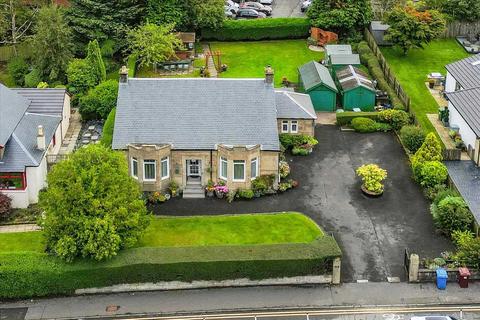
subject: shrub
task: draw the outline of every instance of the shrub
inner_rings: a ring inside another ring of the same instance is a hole
[[[86,59],[73,59],[69,64],[67,69],[67,73],[68,85],[69,91],[75,94],[82,93],[86,93],[89,89],[94,87],[98,83],[97,76],[93,67]]]
[[[377,128],[376,123],[374,120],[367,118],[360,117],[352,120],[351,124],[355,131],[362,133],[368,133],[377,131]]]
[[[285,149],[290,149],[294,147],[298,147],[303,146],[306,148],[310,148],[318,144],[318,142],[314,137],[307,135],[302,135],[284,134],[280,134],[279,138],[282,145]]]
[[[285,178],[290,174],[290,167],[288,163],[289,162],[284,161],[280,161],[279,164],[279,172],[280,178],[284,179]]]
[[[254,196],[254,191],[250,189],[246,189],[244,190],[239,190],[238,193],[239,197],[243,199],[252,199]]]
[[[386,123],[381,123],[377,122],[376,124],[375,122],[375,127],[376,131],[387,132],[392,130],[392,128],[390,124]]]
[[[266,193],[270,190],[273,190],[273,186],[276,178],[274,174],[270,174],[272,175],[262,175],[258,177],[254,180],[252,182],[252,190],[257,194],[262,195]]]
[[[410,120],[408,113],[402,110],[388,109],[380,112],[379,113],[378,117],[378,121],[390,124],[391,125],[393,129],[397,130],[404,126],[408,124]]]
[[[227,193],[227,194],[226,198],[229,203],[233,202],[237,195],[237,191],[235,190],[229,190]]]
[[[0,192],[0,219],[5,218],[11,213],[12,208],[11,206],[12,200],[9,196],[5,194]]]
[[[434,205],[438,205],[440,202],[441,201],[447,197],[460,197],[460,194],[455,190],[451,188],[444,188],[444,189],[439,191],[434,198],[432,204]]]
[[[367,190],[374,193],[379,193],[383,192],[384,187],[382,181],[386,179],[387,175],[387,171],[381,168],[375,164],[370,164],[366,165],[363,165],[356,170],[357,175],[362,178],[363,185],[365,188]]]
[[[467,231],[471,230],[474,219],[465,202],[462,197],[457,197],[447,196],[436,205],[432,203],[431,210],[435,222],[438,228],[442,230],[445,234],[450,235],[455,231]]]
[[[94,88],[88,91],[87,95],[81,97],[80,102],[80,106],[79,110],[84,120],[89,119],[93,119],[97,118],[106,119],[112,109],[116,106],[118,91],[118,82],[114,80],[109,80],[100,84]]]
[[[434,133],[429,133],[426,137],[421,147],[419,148],[411,159],[413,173],[416,180],[419,181],[421,180],[421,168],[424,163],[428,161],[442,161],[442,151],[440,143]]]
[[[10,59],[7,66],[8,73],[10,74],[14,81],[17,86],[24,86],[25,82],[25,77],[29,72],[29,67],[28,65],[22,57],[15,57],[11,59]]]
[[[305,148],[299,147],[293,147],[292,150],[292,154],[298,156],[306,156],[310,154],[310,150]]]
[[[346,125],[350,124],[352,120],[359,117],[372,119],[372,120],[376,121],[378,118],[378,112],[337,112],[336,115],[336,122],[338,126]]]
[[[114,127],[116,108],[113,108],[109,114],[106,121],[105,122],[102,133],[101,142],[105,147],[110,148],[111,148],[112,144]]]
[[[127,60],[128,72],[128,76],[131,77],[135,77],[136,71],[137,61],[137,57],[134,55],[129,55]]]
[[[452,259],[458,264],[463,266],[467,266],[476,269],[480,268],[480,237],[475,237],[473,233],[469,231],[454,231],[452,235],[453,242],[454,242],[457,248],[456,252],[452,255]]]
[[[224,22],[223,26],[217,29],[201,29],[202,39],[206,40],[229,41],[254,40],[291,39],[296,38],[300,38],[304,39],[308,37],[310,26],[310,20],[303,18],[274,18],[270,19],[235,20],[228,20]]]
[[[106,68],[103,59],[99,44],[97,40],[93,40],[88,43],[87,48],[87,56],[85,60],[91,65],[93,69],[97,79],[97,83],[99,83],[106,80]]]
[[[401,128],[400,133],[400,138],[402,142],[408,150],[414,153],[420,148],[423,143],[425,139],[425,133],[421,127],[413,125],[406,125]]]
[[[30,88],[36,88],[37,86],[42,80],[40,72],[38,69],[35,68],[27,74],[25,76],[25,84],[24,82],[25,87]]]
[[[442,185],[446,180],[448,176],[448,171],[446,167],[442,162],[438,161],[427,161],[421,166],[419,180],[420,184],[425,188],[431,188],[437,185]]]

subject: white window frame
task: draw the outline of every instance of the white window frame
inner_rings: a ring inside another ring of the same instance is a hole
[[[290,132],[293,133],[298,133],[298,121],[296,120],[292,120],[290,123]],[[294,127],[295,125],[295,129],[294,131]]]
[[[161,180],[164,180],[169,178],[170,176],[170,172],[169,157],[165,157],[160,160],[161,165],[161,173],[160,171],[161,176]],[[164,177],[163,174],[163,163],[166,162],[167,170],[166,169],[167,173]]]
[[[287,120],[282,120],[281,128],[281,132],[284,133],[288,133],[289,131],[289,121]],[[284,127],[286,124],[286,130],[284,129],[285,127]]]
[[[150,159],[144,159],[143,162],[143,181],[156,181],[157,179],[156,173],[157,175],[156,168],[156,160]],[[152,179],[147,179],[145,176],[146,171],[145,169],[145,165],[147,164],[153,164],[154,166],[154,178]]]
[[[245,181],[246,171],[246,161],[244,160],[235,160],[233,161],[232,172],[232,180],[235,182],[243,182]],[[237,164],[243,164],[243,178],[241,179],[235,179],[235,165],[239,165]]]
[[[250,166],[251,173],[250,171],[251,176],[251,180],[252,180],[256,179],[259,175],[259,164],[258,157],[254,157],[256,158],[251,159],[250,165],[251,167]],[[255,164],[255,170],[256,174],[254,177],[252,174],[252,166],[254,162]]]
[[[228,159],[224,157],[220,157],[219,164],[220,162],[219,171],[219,178],[223,179],[224,180],[228,180]],[[223,163],[226,163],[226,168],[225,172],[223,172]],[[225,173],[225,176],[222,174]]]
[[[133,178],[138,179],[138,162],[137,158],[133,157],[131,157],[131,174]],[[135,166],[137,170],[137,174],[135,176],[135,172],[134,168]]]

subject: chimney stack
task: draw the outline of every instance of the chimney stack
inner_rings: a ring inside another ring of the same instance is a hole
[[[42,150],[42,151],[46,149],[46,143],[44,129],[42,125],[39,125],[37,129],[37,149]]]
[[[127,83],[128,81],[128,71],[129,71],[127,67],[125,65],[123,66],[122,67],[120,71],[120,83]]]
[[[265,69],[265,83],[273,86],[274,80],[274,71],[271,67],[270,65],[267,65]]]

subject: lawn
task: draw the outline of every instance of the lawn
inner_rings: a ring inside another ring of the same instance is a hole
[[[220,75],[221,77],[230,78],[264,78],[264,66],[271,65],[275,71],[275,85],[280,86],[283,75],[289,80],[295,82],[298,80],[298,75],[297,68],[302,65],[312,60],[321,60],[324,56],[323,52],[315,52],[308,49],[306,40],[281,40],[277,41],[239,42],[214,42],[210,43],[211,51],[221,51],[221,63],[228,65],[228,70]]]
[[[30,232],[8,233],[0,233],[0,253],[29,251],[40,252],[44,252],[44,242],[42,232],[38,231],[34,232]]]
[[[427,113],[437,113],[438,105],[426,87],[427,75],[432,72],[440,72],[445,75],[446,74],[445,65],[468,56],[464,49],[460,47],[454,39],[444,39],[434,41],[423,49],[419,49],[411,50],[405,57],[400,50],[390,47],[382,47],[381,51],[384,55],[392,70],[411,99],[411,107],[422,127],[429,131],[435,131],[433,127],[426,116]]]

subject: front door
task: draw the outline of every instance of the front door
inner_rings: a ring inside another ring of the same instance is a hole
[[[200,175],[201,171],[200,160],[187,160],[187,176],[190,177],[200,177],[201,173]]]

